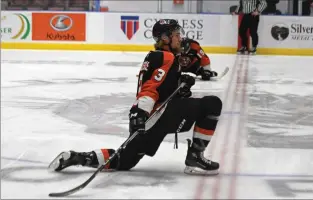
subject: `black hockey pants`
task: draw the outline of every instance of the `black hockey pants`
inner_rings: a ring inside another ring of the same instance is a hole
[[[202,98],[190,98],[174,99],[169,102],[165,108],[164,112],[155,124],[143,135],[139,135],[133,139],[121,153],[118,159],[113,160],[109,167],[114,169],[118,166],[118,170],[128,170],[132,168],[141,160],[144,155],[154,156],[160,145],[167,134],[171,133],[175,133],[184,119],[185,122],[181,128],[179,132],[184,132],[189,131],[195,122],[200,121],[204,119],[208,116],[219,116],[221,112],[222,106],[222,102],[218,97],[214,96],[207,96]],[[205,123],[212,127],[210,128],[215,130],[217,122],[216,118],[213,122],[207,121]]]

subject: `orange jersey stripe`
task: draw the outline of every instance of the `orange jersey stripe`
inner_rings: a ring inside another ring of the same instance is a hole
[[[210,136],[214,135],[214,130],[208,130],[201,128],[197,126],[194,127],[194,131],[195,131],[202,134],[206,135],[210,135]]]
[[[101,151],[104,157],[104,161],[106,162],[109,158],[110,157],[109,153],[107,149],[101,149]],[[108,169],[110,165],[110,163],[108,163],[105,167],[105,169]]]

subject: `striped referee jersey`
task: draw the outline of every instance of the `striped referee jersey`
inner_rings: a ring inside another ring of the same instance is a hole
[[[235,12],[238,13],[240,11],[242,11],[244,14],[248,14],[254,12],[256,10],[260,13],[265,9],[267,5],[266,0],[239,0],[239,5],[236,10]]]

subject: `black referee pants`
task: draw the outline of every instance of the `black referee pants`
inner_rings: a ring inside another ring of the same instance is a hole
[[[241,39],[241,45],[247,47],[248,39],[249,39],[247,36],[247,30],[250,29],[250,34],[252,38],[252,45],[253,47],[257,47],[258,43],[258,33],[257,33],[259,22],[259,15],[255,16],[254,16],[250,14],[244,14],[239,29],[239,35]]]

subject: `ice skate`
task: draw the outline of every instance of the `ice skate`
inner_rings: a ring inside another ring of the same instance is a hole
[[[80,153],[73,151],[66,151],[61,153],[50,163],[48,168],[55,171],[60,171],[68,167],[76,165],[86,166],[95,168],[99,165],[95,152],[86,152]]]
[[[219,173],[219,163],[206,159],[203,155],[203,151],[200,151],[192,146],[191,144],[191,140],[188,139],[188,150],[185,162],[186,166],[184,172],[184,173],[188,174],[197,175],[215,175]]]
[[[244,46],[241,47],[241,48],[237,50],[237,54],[240,55],[244,55],[248,53],[248,49]]]
[[[252,55],[256,55],[257,49],[256,47],[252,47],[249,51],[249,54]]]

